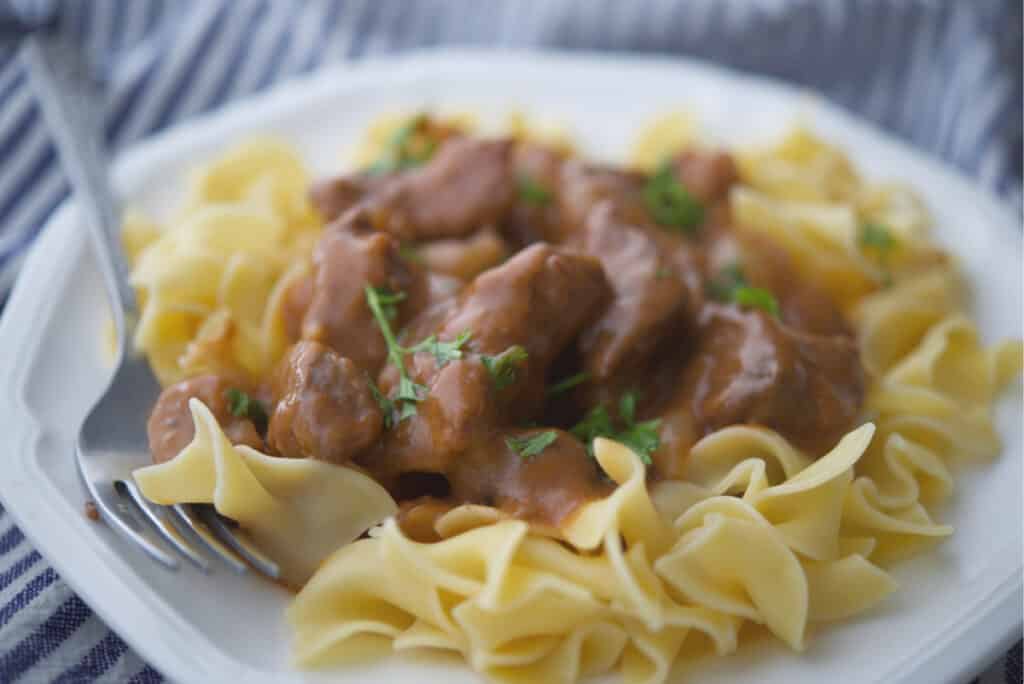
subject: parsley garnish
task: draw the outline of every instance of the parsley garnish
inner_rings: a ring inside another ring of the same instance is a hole
[[[537,207],[544,206],[551,203],[553,199],[553,194],[545,187],[525,173],[519,176],[518,188],[519,196],[526,203]]]
[[[715,300],[750,308],[758,308],[777,318],[781,312],[776,297],[766,289],[750,286],[739,264],[733,264],[722,269],[717,277],[709,282],[708,288],[711,295]]]
[[[703,220],[704,211],[702,206],[682,185],[676,178],[670,162],[664,162],[648,180],[643,189],[643,199],[649,212],[654,220],[663,227],[671,228],[684,233],[692,234]]]
[[[406,349],[405,351],[412,353],[421,351],[428,352],[433,355],[439,369],[444,367],[451,361],[462,358],[463,354],[462,348],[469,340],[471,336],[471,331],[467,330],[462,333],[452,342],[442,342],[437,340],[436,336],[432,335],[412,347]]]
[[[892,275],[888,265],[888,256],[897,245],[897,241],[892,235],[890,230],[884,225],[872,222],[866,222],[861,225],[859,236],[859,243],[864,250],[871,250],[875,252],[883,272],[883,285],[888,286],[892,284]]]
[[[403,361],[405,355],[422,351],[433,355],[439,369],[454,360],[462,358],[464,345],[471,339],[471,331],[462,332],[453,342],[441,342],[434,334],[411,347],[403,347],[398,343],[390,324],[397,314],[397,304],[406,298],[403,292],[393,293],[385,289],[366,285],[364,290],[367,303],[380,329],[388,350],[388,360],[395,365],[399,372],[398,390],[393,399],[387,397],[371,382],[371,390],[385,415],[385,428],[416,414],[416,404],[424,399],[429,391],[427,387],[411,380]],[[397,421],[392,417],[397,413]]]
[[[775,317],[778,318],[780,313],[779,305],[776,298],[770,291],[760,288],[749,286],[741,286],[734,289],[731,296],[732,302],[740,306],[751,308],[758,308]]]
[[[553,430],[548,431],[517,437],[506,437],[505,442],[508,447],[519,454],[522,458],[527,460],[540,453],[557,440],[557,433]]]
[[[367,375],[367,382],[371,392],[383,415],[383,422],[385,430],[393,427],[396,422],[396,410],[394,402],[383,394],[375,382]]]
[[[655,276],[658,280],[666,278],[672,276],[672,270],[666,267],[661,267],[656,270]]]
[[[641,422],[635,422],[635,416],[637,396],[635,392],[627,392],[620,398],[619,413],[623,429],[617,431],[611,417],[603,404],[597,406],[569,431],[584,443],[588,453],[593,457],[593,441],[598,437],[604,437],[624,444],[637,454],[641,461],[647,465],[652,465],[651,455],[660,447],[660,438],[658,432],[660,425],[660,418]]]
[[[895,246],[896,242],[888,228],[881,224],[870,222],[865,222],[861,227],[859,238],[859,242],[863,247],[876,249],[882,253],[891,249]]]
[[[516,381],[517,367],[529,357],[527,352],[521,345],[513,345],[500,354],[496,355],[481,355],[481,360],[491,376],[497,390],[502,390]]]
[[[367,303],[373,314],[384,338],[387,348],[389,361],[395,365],[399,371],[400,376],[398,392],[392,402],[391,408],[397,410],[400,421],[416,413],[415,403],[421,401],[428,391],[426,387],[411,380],[405,367],[403,356],[407,351],[399,345],[389,323],[397,315],[396,304],[405,298],[404,293],[392,293],[385,289],[366,285],[364,290]]]
[[[556,383],[547,389],[548,396],[552,396],[560,394],[572,388],[589,380],[590,378],[590,373],[584,371],[570,376]]]
[[[376,161],[367,169],[370,174],[384,174],[404,170],[421,164],[430,159],[436,149],[437,143],[420,135],[428,122],[428,117],[422,113],[413,117],[397,129],[388,143],[381,158]]]
[[[229,412],[236,417],[251,419],[260,431],[266,426],[269,420],[267,412],[260,401],[253,398],[245,392],[236,388],[231,388],[226,391]]]

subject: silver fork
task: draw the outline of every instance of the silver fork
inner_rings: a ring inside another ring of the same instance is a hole
[[[240,535],[209,506],[179,505],[168,507],[155,505],[145,499],[130,476],[134,469],[150,463],[145,427],[148,413],[161,389],[146,359],[129,348],[130,325],[137,320],[137,302],[129,280],[129,269],[121,250],[119,214],[110,188],[99,122],[103,108],[102,93],[83,67],[83,55],[57,37],[35,35],[26,39],[23,53],[45,120],[54,136],[61,159],[80,207],[84,210],[111,305],[117,339],[117,368],[109,385],[81,426],[76,452],[79,470],[85,485],[102,519],[114,530],[168,568],[177,569],[179,559],[158,539],[162,538],[204,572],[211,570],[208,558],[196,548],[195,539],[239,573],[251,566],[273,578],[279,577],[279,567]]]

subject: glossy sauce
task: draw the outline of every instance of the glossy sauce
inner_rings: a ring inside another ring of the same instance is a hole
[[[534,143],[478,140],[446,131],[428,163],[409,169],[328,179],[311,190],[314,203],[331,222],[315,251],[312,274],[292,285],[283,308],[286,326],[296,343],[272,378],[248,379],[249,386],[263,384],[270,424],[264,436],[251,420],[230,415],[223,395],[239,382],[210,377],[192,379],[164,390],[148,426],[155,461],[169,459],[192,438],[186,399],[196,395],[210,406],[231,440],[282,455],[355,465],[385,485],[400,502],[399,520],[412,539],[436,541],[435,520],[460,503],[483,504],[547,528],[559,526],[584,503],[607,495],[613,487],[568,428],[596,405],[614,408],[627,392],[636,397],[636,420],[660,419],[651,478],[683,478],[690,446],[707,433],[734,423],[771,427],[812,455],[822,455],[855,423],[863,400],[864,382],[857,346],[846,321],[826,295],[800,279],[785,251],[732,228],[726,198],[738,175],[728,154],[688,151],[671,161],[676,178],[703,207],[703,222],[691,232],[658,226],[644,203],[645,174],[585,163]],[[401,377],[365,299],[365,285],[405,293],[390,323],[405,348],[431,337],[449,344],[465,331],[471,335],[458,354],[441,362],[427,350],[403,356],[409,379],[426,389],[412,414],[399,421],[373,392],[394,398]],[[715,299],[713,284],[723,271],[739,264],[749,285],[770,290],[779,303],[780,317]],[[490,363],[516,346],[527,352],[500,388]],[[548,390],[554,382],[584,370],[590,380],[555,397]],[[512,446],[542,436],[549,443],[537,454],[524,456]],[[417,243],[418,256],[402,252],[409,242]]]

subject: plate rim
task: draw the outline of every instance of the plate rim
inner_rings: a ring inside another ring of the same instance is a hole
[[[187,120],[129,147],[115,161],[113,174],[118,180],[162,157],[186,134],[211,130],[257,106],[281,112],[299,110],[315,96],[330,97],[376,77],[393,78],[405,72],[466,72],[466,66],[486,55],[487,69],[493,71],[530,67],[598,69],[609,66],[647,70],[681,68],[734,82],[736,87],[774,91],[788,98],[811,98],[845,127],[859,129],[906,156],[923,161],[934,173],[981,200],[979,210],[999,217],[987,223],[1013,236],[1019,253],[1023,236],[1012,228],[1020,219],[1006,203],[956,169],[807,89],[784,81],[684,57],[555,50],[502,50],[463,48],[434,48],[326,66],[318,71],[285,81],[263,92],[241,98],[223,108]],[[57,298],[30,291],[27,284],[46,274],[65,280],[74,276],[68,265],[78,258],[87,244],[81,234],[72,242],[58,245],[59,227],[76,221],[73,199],[69,198],[51,215],[30,252],[0,320],[0,347],[14,351],[0,356],[0,378],[14,378],[0,389],[0,424],[18,447],[16,453],[35,453],[44,437],[43,426],[25,401],[21,389],[33,363],[18,364],[26,347],[39,337],[39,330],[51,317],[40,312],[58,306]],[[977,674],[995,654],[1020,637],[1022,619],[1019,610],[1024,597],[1021,587],[1022,563],[1018,563],[1008,577],[968,610],[963,622],[928,647],[932,654],[914,664],[909,657],[895,664],[893,673],[907,681],[954,681]],[[81,570],[69,571],[72,559],[80,567],[82,558],[69,552],[77,547],[90,552],[93,569],[107,575],[106,582],[120,579],[100,560],[98,550],[82,538],[60,553],[44,528],[45,511],[18,485],[22,479],[0,470],[0,488],[6,511],[47,561],[108,625],[159,671],[167,675],[204,676],[210,669],[158,645],[131,629],[124,602],[117,602],[117,614],[99,595],[99,580]],[[970,635],[973,655],[950,665],[948,644]],[[241,669],[233,658],[218,664],[218,676]],[[125,587],[126,596],[137,599],[139,595]],[[254,118],[272,118],[269,113]],[[288,100],[299,93],[296,103]]]

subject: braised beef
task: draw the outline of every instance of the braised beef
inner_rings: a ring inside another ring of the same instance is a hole
[[[532,419],[543,404],[545,378],[548,366],[598,310],[609,294],[600,264],[591,258],[538,244],[517,254],[506,263],[479,276],[446,313],[433,331],[441,341],[452,341],[467,330],[471,335],[467,354],[439,368],[433,355],[427,352],[416,353],[407,363],[412,379],[430,389],[425,399],[417,404],[417,413],[388,431],[379,450],[366,459],[365,466],[387,478],[408,471],[448,473],[460,455],[477,443],[491,443],[494,429]],[[492,358],[518,345],[526,352],[526,358],[514,366],[514,382],[499,389],[482,357]],[[390,393],[399,381],[395,367],[388,365],[378,381],[383,392]],[[415,320],[410,327],[424,331]]]
[[[642,365],[666,338],[683,334],[694,323],[702,300],[701,275],[695,253],[683,238],[668,232],[628,221],[612,201],[604,201],[594,207],[573,243],[600,260],[614,291],[614,299],[602,316],[582,337],[580,346],[584,357],[584,368],[600,381],[608,380],[629,366]]]
[[[516,145],[512,158],[517,194],[514,203],[501,222],[501,231],[517,249],[538,242],[558,243],[563,241],[562,216],[559,200],[562,168],[566,158],[563,153],[553,148],[530,142],[521,142]]]
[[[403,241],[417,241],[465,236],[486,225],[495,224],[512,203],[515,190],[509,162],[512,149],[511,141],[488,141],[470,138],[453,138],[444,143],[428,163],[398,175],[371,194],[359,205],[366,213],[375,228],[393,235]]]
[[[693,415],[701,435],[732,424],[756,424],[774,429],[813,455],[821,455],[854,425],[864,395],[864,376],[855,342],[845,335],[823,336],[800,331],[759,310],[743,310],[731,305],[708,305],[702,316],[700,346],[687,371],[680,399]]]
[[[689,193],[699,201],[707,205],[725,199],[731,186],[738,181],[738,171],[730,155],[723,152],[690,149],[680,153],[672,162],[676,176]]]
[[[303,341],[293,346],[276,371],[274,385],[274,394],[278,400],[270,418],[267,440],[272,449],[281,456],[310,458],[337,464],[344,463],[377,441],[383,427],[382,413],[371,391],[366,373],[354,363],[317,342]]]
[[[188,379],[167,387],[161,393],[153,409],[147,424],[148,438],[153,461],[158,464],[172,459],[191,442],[194,436],[194,425],[188,403],[191,398],[196,398],[207,406],[233,444],[242,444],[258,449],[264,449],[264,442],[254,422],[248,417],[234,415],[230,409],[229,391],[233,389],[249,389],[242,383],[214,375],[205,375]]]
[[[457,467],[453,468],[449,476],[454,499],[460,501],[486,502],[518,518],[556,527],[581,504],[607,495],[614,488],[601,475],[596,464],[579,441],[567,432],[548,429],[507,430],[494,435],[492,441],[478,444],[463,455]],[[554,433],[554,440],[537,455],[524,456],[509,446],[508,439],[527,439],[546,432]]]
[[[866,388],[856,341],[840,310],[819,288],[805,280],[785,249],[732,224],[727,195],[739,176],[732,158],[722,152],[687,150],[655,175],[582,162],[555,149],[531,142],[480,140],[418,116],[410,149],[394,149],[370,170],[317,183],[310,199],[329,223],[314,251],[312,271],[289,286],[281,313],[293,345],[261,396],[271,411],[264,444],[260,425],[230,412],[228,389],[248,387],[213,375],[195,378],[165,389],[148,423],[155,461],[169,460],[190,442],[194,432],[187,402],[193,395],[208,405],[231,440],[282,456],[356,465],[383,484],[401,504],[399,522],[408,535],[422,542],[437,541],[436,519],[462,502],[488,505],[542,526],[559,526],[583,504],[612,490],[583,443],[566,429],[605,410],[608,426],[576,431],[578,435],[607,434],[657,418],[658,446],[644,434],[653,478],[684,478],[691,445],[712,431],[740,423],[773,429],[812,456],[822,456],[856,422]],[[366,302],[366,286],[397,297],[389,325],[399,345],[390,356],[381,326]],[[676,180],[700,207],[674,223],[655,199],[677,200]],[[761,288],[768,309],[741,307],[734,296],[738,287]],[[577,373],[586,379],[563,392],[551,392],[554,384]],[[406,392],[412,382],[417,401],[398,398],[404,372]],[[523,451],[535,439],[543,448]]]
[[[401,257],[398,241],[388,234],[367,232],[362,214],[354,211],[326,229],[314,252],[314,276],[311,301],[303,319],[301,338],[324,343],[368,372],[376,373],[386,358],[387,350],[378,326],[366,302],[365,289],[368,285],[395,293],[404,293],[404,299],[398,303],[395,325],[399,327],[427,305],[429,300],[429,285],[426,274],[416,265]]]

